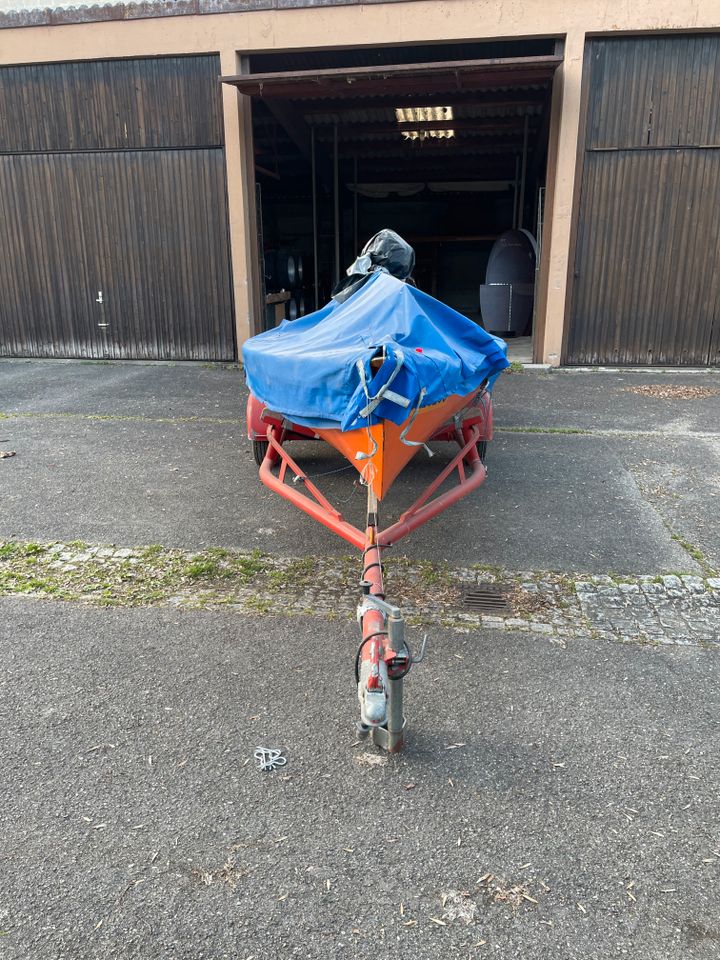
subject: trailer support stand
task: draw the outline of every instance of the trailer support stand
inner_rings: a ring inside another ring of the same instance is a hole
[[[388,700],[388,718],[386,727],[376,727],[372,729],[372,737],[374,744],[392,754],[402,750],[404,743],[404,732],[406,723],[403,712],[403,690],[404,678],[389,681]]]

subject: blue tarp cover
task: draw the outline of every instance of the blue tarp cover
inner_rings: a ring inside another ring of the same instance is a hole
[[[508,364],[505,342],[485,332],[479,325],[414,287],[386,273],[373,273],[363,287],[342,303],[332,302],[315,312],[249,339],[242,348],[248,386],[258,399],[296,423],[310,427],[338,427],[347,431],[385,418],[401,425],[420,402],[422,408],[454,395],[467,395],[487,378],[491,383]],[[378,372],[371,370],[370,361],[384,346],[386,359]],[[387,391],[370,412],[366,410],[384,385]],[[364,371],[365,385],[358,363]]]

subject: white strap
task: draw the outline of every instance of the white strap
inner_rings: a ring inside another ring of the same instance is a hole
[[[366,406],[360,411],[359,416],[366,418],[374,411],[383,399],[387,399],[405,408],[409,406],[410,400],[388,389],[400,370],[404,362],[404,357],[402,351],[396,349],[396,364],[395,368],[386,382],[379,390],[376,397],[370,398],[364,364],[362,360],[358,360],[356,364],[359,374],[362,387],[368,402]],[[368,452],[357,451],[355,459],[360,461],[372,459],[378,450],[378,446],[368,426],[368,435],[372,443],[372,449]]]
[[[390,390],[385,390],[384,399],[388,400],[406,409],[410,404],[410,399],[400,395]]]
[[[406,425],[400,435],[400,439],[403,444],[416,447],[422,445],[430,457],[434,456],[433,452],[423,441],[414,441],[406,439],[408,432],[414,421],[418,413],[427,390],[424,386],[420,392],[417,404]]]
[[[371,414],[384,399],[388,399],[404,407],[409,406],[410,400],[388,389],[398,374],[404,363],[404,356],[401,350],[396,349],[396,363],[395,368],[384,385],[378,391],[374,397],[370,397],[366,377],[363,360],[357,360],[357,366],[364,391],[369,403],[359,412],[359,416],[366,418]]]

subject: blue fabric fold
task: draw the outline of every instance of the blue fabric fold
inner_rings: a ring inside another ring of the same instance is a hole
[[[313,428],[332,426],[350,430],[385,419],[401,425],[421,399],[422,408],[439,402],[451,395],[465,396],[488,379],[490,385],[508,364],[506,344],[464,316],[412,286],[380,271],[343,304],[332,301],[320,310],[249,339],[242,348],[247,382],[253,395],[295,423]],[[388,392],[367,416],[362,416],[369,399],[376,397],[384,385]],[[372,370],[371,361],[384,347],[386,359],[378,372]],[[398,357],[403,361],[396,373]]]

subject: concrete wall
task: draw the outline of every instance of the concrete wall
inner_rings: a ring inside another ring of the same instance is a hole
[[[536,359],[556,365],[560,362],[565,313],[576,171],[584,42],[588,34],[718,30],[720,26],[720,0],[636,0],[632,3],[600,4],[595,0],[414,0],[402,2],[150,18],[0,30],[0,64],[10,64],[219,52],[223,73],[239,73],[243,53],[341,47],[344,39],[353,46],[556,37],[565,40],[564,64],[557,73],[553,93],[544,253],[540,282]],[[223,90],[232,259],[238,343],[242,344],[252,329],[254,277],[254,206],[252,156],[246,145],[251,134],[248,102],[232,88]]]

